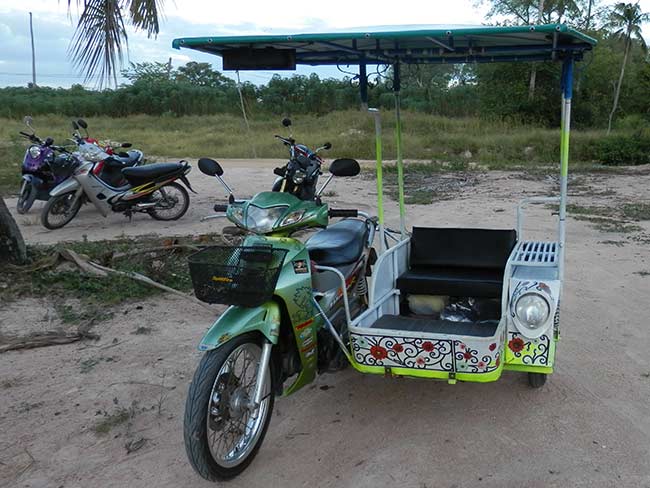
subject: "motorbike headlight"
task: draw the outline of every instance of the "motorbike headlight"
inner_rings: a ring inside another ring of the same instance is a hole
[[[279,226],[279,227],[283,227],[292,225],[302,220],[303,217],[305,213],[305,210],[299,210],[291,213],[286,216],[282,221]]]
[[[517,301],[515,305],[515,313],[517,318],[521,325],[530,329],[535,330],[547,322],[550,312],[550,306],[545,298],[535,293],[528,293],[521,296]]]
[[[32,158],[34,159],[38,159],[41,155],[41,151],[40,147],[36,146],[31,146],[29,149],[29,153]]]
[[[271,231],[278,220],[284,213],[289,206],[279,206],[268,208],[261,208],[253,205],[249,205],[246,214],[246,218],[245,227],[257,233],[263,234]]]
[[[298,171],[292,176],[293,183],[298,185],[303,183],[304,180],[306,175],[302,172]]]

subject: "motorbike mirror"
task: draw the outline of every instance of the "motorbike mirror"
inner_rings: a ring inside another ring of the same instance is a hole
[[[76,121],[73,120],[72,122],[72,126],[75,131],[78,131],[79,130],[79,126]]]
[[[54,141],[51,137],[47,137],[44,143],[47,146],[51,146],[54,142]]]
[[[80,118],[77,122],[80,127],[84,129],[87,129],[88,127],[88,125],[85,120],[84,120]]]
[[[283,118],[282,121],[282,125],[285,127],[289,127],[293,124],[292,123],[291,119],[287,118]]]
[[[336,159],[336,160],[332,162],[329,168],[329,172],[333,175],[338,177],[355,176],[360,173],[360,168],[359,164],[356,160],[349,158]]]
[[[324,149],[327,150],[331,149],[332,145],[330,142],[326,142],[323,146]]]
[[[122,143],[121,146],[123,148],[128,148],[132,147],[132,143]]]
[[[205,174],[209,176],[222,176],[224,172],[222,168],[217,161],[209,158],[201,158],[198,163],[200,171]]]

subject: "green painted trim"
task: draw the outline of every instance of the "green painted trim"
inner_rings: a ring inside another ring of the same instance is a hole
[[[568,125],[564,119],[563,119],[561,123],[561,177],[568,177],[569,148],[570,136],[570,131]]]
[[[487,373],[464,373],[456,372],[455,379],[450,379],[450,372],[413,369],[398,367],[390,367],[390,374],[394,376],[402,376],[419,378],[443,380],[452,383],[456,381],[482,383],[493,382],[499,379],[503,370],[503,363],[497,370]],[[352,365],[360,373],[386,375],[386,368],[382,366],[371,366],[360,364],[353,360]]]
[[[532,366],[519,364],[505,364],[504,369],[508,371],[526,372],[530,372],[548,374],[553,374],[553,367]]]
[[[380,32],[326,33],[299,34],[289,35],[217,36],[177,38],[172,41],[173,48],[178,49],[185,47],[189,48],[208,45],[231,44],[241,44],[270,43],[335,41],[359,39],[385,39],[389,40],[419,37],[478,36],[496,36],[506,34],[531,34],[531,32],[548,33],[559,32],[580,41],[595,45],[597,40],[563,24],[546,24],[548,25],[524,26],[481,26],[473,27],[408,30],[401,30]],[[512,38],[513,45],[518,45],[518,39]]]

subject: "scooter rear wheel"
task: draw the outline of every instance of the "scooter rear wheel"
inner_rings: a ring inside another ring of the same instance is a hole
[[[218,348],[206,353],[199,364],[189,389],[184,415],[184,436],[186,451],[191,465],[200,476],[209,481],[226,480],[237,476],[250,464],[261,446],[271,418],[274,402],[270,364],[266,372],[266,386],[260,406],[254,410],[247,406],[254,393],[261,354],[261,347],[257,336],[249,333],[234,338]]]
[[[182,217],[186,212],[189,206],[189,195],[186,189],[181,185],[175,182],[171,182],[161,187],[152,194],[151,198],[158,201],[155,207],[151,208],[148,212],[150,216],[156,220],[167,221],[176,220]]]
[[[82,203],[82,197],[76,198],[76,192],[70,192],[50,198],[46,203],[41,214],[41,224],[48,229],[52,230],[64,227],[68,223],[77,215]]]
[[[16,209],[19,214],[26,214],[31,208],[36,198],[37,194],[37,190],[30,182],[23,180],[21,187],[20,193],[17,202]]]

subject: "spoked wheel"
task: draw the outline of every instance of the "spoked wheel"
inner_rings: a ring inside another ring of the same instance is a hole
[[[75,217],[81,207],[82,201],[81,197],[75,199],[75,192],[69,192],[49,199],[43,209],[41,216],[41,221],[44,226],[49,229],[57,229],[63,227]]]
[[[150,197],[152,201],[156,202],[156,206],[152,208],[148,211],[151,217],[157,220],[166,221],[176,220],[182,217],[186,212],[189,206],[189,195],[186,189],[178,183],[173,182],[163,186],[154,192]]]
[[[32,206],[36,198],[37,194],[37,190],[30,182],[23,180],[16,208],[19,214],[24,214],[28,212]]]
[[[530,387],[535,388],[540,388],[546,383],[547,375],[542,373],[528,372],[528,383]]]
[[[239,474],[250,464],[260,447],[269,424],[274,402],[272,391],[270,365],[265,372],[266,384],[259,407],[253,408],[250,404],[253,400],[261,353],[261,347],[255,336],[246,334],[238,337],[215,350],[206,353],[202,359],[192,381],[186,403],[184,423],[184,435],[186,451],[191,464],[200,476],[211,481],[230,479]]]

